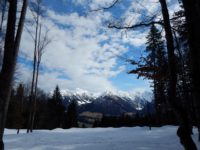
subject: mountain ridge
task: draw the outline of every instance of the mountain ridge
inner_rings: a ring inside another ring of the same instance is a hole
[[[67,92],[66,90],[61,92],[63,97],[63,102],[66,107],[68,106],[71,101],[76,101],[78,105],[78,112],[81,113],[87,111],[92,112],[96,112],[101,113],[106,115],[119,116],[125,113],[136,113],[137,111],[141,111],[145,106],[149,100],[148,98],[148,100],[144,97],[147,97],[149,93],[145,93],[146,95],[140,93],[136,94],[132,97],[127,94],[121,94],[114,93],[110,91],[107,91],[100,94],[92,94],[88,92],[83,90],[79,90],[79,92],[73,92],[68,90]]]

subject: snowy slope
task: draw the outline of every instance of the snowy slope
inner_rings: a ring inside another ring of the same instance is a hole
[[[5,146],[6,150],[181,150],[183,149],[179,142],[179,140],[176,134],[177,127],[171,126],[167,126],[160,128],[154,128],[150,131],[147,127],[121,128],[95,128],[75,129],[75,128],[67,130],[57,129],[50,131],[45,130],[35,131],[31,134],[21,133],[20,135],[16,135],[16,130],[6,130],[4,138],[5,142]],[[193,137],[197,142],[197,131],[195,128]],[[200,148],[200,145],[197,146]]]
[[[95,112],[113,116],[120,116],[125,113],[134,113],[138,111],[143,109],[147,103],[147,101],[152,98],[151,97],[149,93],[135,93],[135,94],[119,92],[113,92],[107,91],[100,94],[94,94],[88,92],[84,90],[79,89],[75,90],[77,91],[63,90],[61,92],[63,96],[63,105],[67,107],[72,100],[76,101],[78,105],[78,109],[79,113],[86,112]]]
[[[85,90],[79,89],[79,88],[74,91],[67,90],[61,90],[61,93],[64,98],[65,101],[66,99],[66,102],[73,100],[77,100],[78,104],[81,105],[85,104],[90,103],[95,100],[106,97],[109,97],[115,99],[117,97],[123,99],[125,100],[123,101],[132,101],[136,103],[141,103],[142,106],[144,103],[144,101],[151,101],[152,99],[152,93],[148,92],[141,92],[143,93],[135,92],[137,93],[120,92],[121,91],[115,92],[108,91],[101,93],[91,93]],[[143,101],[138,101],[138,99],[139,98]]]
[[[123,113],[130,112],[134,112],[138,111],[135,109],[139,106],[138,105],[134,103],[135,102],[130,99],[125,97],[122,97],[114,95],[101,95],[92,102],[88,104],[84,105],[81,106],[80,109],[81,112],[87,111],[94,112],[102,113],[102,114],[114,116],[119,116],[123,114]]]

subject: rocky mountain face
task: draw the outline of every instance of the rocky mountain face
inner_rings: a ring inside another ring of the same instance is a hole
[[[97,95],[92,95],[86,92],[76,93],[70,92],[66,92],[66,91],[62,93],[63,97],[63,102],[66,107],[67,107],[72,100],[76,101],[78,105],[78,110],[79,114],[83,112],[91,112],[100,113],[106,115],[115,116],[119,116],[126,113],[135,113],[144,109],[142,108],[146,108],[147,102],[149,101],[151,94],[146,93],[144,94],[136,94],[135,96],[131,97],[127,95],[118,94],[110,92],[104,92],[103,94]]]

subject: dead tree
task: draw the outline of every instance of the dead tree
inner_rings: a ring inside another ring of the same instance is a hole
[[[28,0],[24,0],[23,2],[22,9],[20,14],[20,18],[17,29],[16,30],[16,25],[17,7],[18,1],[16,0],[10,0],[9,3],[8,19],[5,39],[4,54],[3,60],[2,69],[0,73],[0,150],[4,150],[3,136],[7,112],[9,103],[9,99],[11,91],[13,78],[18,54],[21,37],[25,20],[25,17],[28,4]]]

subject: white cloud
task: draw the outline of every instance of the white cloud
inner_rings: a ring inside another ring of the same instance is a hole
[[[79,88],[85,89],[89,91],[96,91],[115,90],[116,88],[109,79],[110,77],[115,76],[119,73],[124,70],[123,66],[116,67],[117,65],[117,55],[125,52],[128,50],[122,45],[120,45],[119,40],[113,39],[115,40],[110,39],[109,34],[116,34],[109,31],[104,31],[104,27],[102,24],[102,18],[106,16],[109,17],[109,13],[104,14],[100,13],[96,14],[91,13],[89,16],[80,16],[76,13],[66,14],[59,14],[51,10],[48,10],[48,18],[43,18],[42,21],[45,26],[50,29],[49,36],[53,38],[53,42],[47,47],[42,59],[42,66],[43,70],[39,77],[39,87],[46,90],[51,90],[58,84],[62,88],[74,89]],[[26,31],[23,34],[21,49],[21,57],[26,56],[27,60],[32,60],[33,54],[33,42],[30,36]],[[20,68],[22,76],[23,81],[26,82],[31,80],[31,69],[30,65],[20,64]],[[28,11],[28,18],[31,18],[31,13]],[[61,78],[62,74],[68,77],[66,78]],[[34,32],[34,28],[29,28],[30,31]],[[116,37],[118,35],[112,35]],[[103,44],[101,43],[107,41]]]
[[[82,5],[88,5],[91,10],[95,10],[101,8],[107,7],[113,4],[114,0],[72,0],[75,4],[80,5],[84,6]]]
[[[39,77],[39,87],[48,91],[53,89],[58,84],[63,89],[67,89],[74,90],[78,88],[93,92],[100,92],[108,90],[113,91],[117,91],[121,89],[115,86],[110,79],[125,71],[125,66],[120,66],[118,63],[118,56],[124,54],[129,50],[127,44],[136,48],[144,45],[146,41],[146,32],[136,31],[127,32],[127,36],[121,36],[122,32],[113,29],[109,29],[103,24],[103,20],[108,20],[113,17],[111,12],[92,12],[85,16],[81,15],[76,12],[65,14],[67,13],[60,13],[47,9],[47,18],[43,18],[42,21],[46,28],[50,29],[49,36],[53,38],[53,42],[48,45],[42,59],[42,67],[43,69]],[[143,0],[142,5],[133,3],[129,6],[123,14],[122,18],[125,18],[124,23],[130,25],[138,22],[141,16],[140,11],[147,8],[148,15],[152,14],[159,9],[159,3],[155,0]],[[32,60],[33,54],[33,42],[30,36],[27,32],[24,31],[21,48],[21,57],[26,56],[27,60]],[[82,0],[73,0],[78,5],[82,5],[88,4],[90,9],[94,9],[111,4],[114,0],[96,0],[92,1]],[[27,82],[31,80],[31,67],[29,65],[19,64],[21,73],[21,80]],[[130,90],[143,91],[147,89],[138,87]],[[31,11],[28,11],[28,18],[32,17]],[[30,28],[30,24],[28,27],[31,32],[34,32],[34,28]]]

